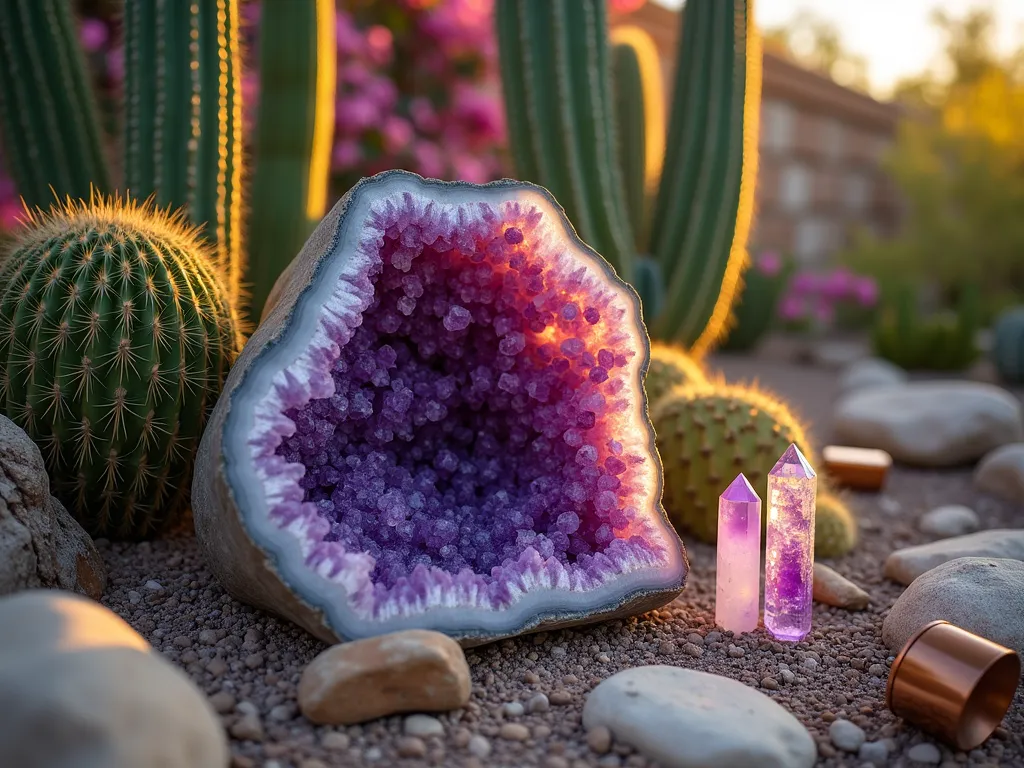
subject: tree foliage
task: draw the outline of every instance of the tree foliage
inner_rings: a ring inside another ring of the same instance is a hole
[[[905,225],[899,238],[887,241],[864,235],[844,259],[850,265],[878,276],[885,290],[906,282],[931,287],[941,306],[950,307],[966,284],[980,286],[985,320],[1007,304],[1024,299],[1024,77],[1020,63],[1024,53],[1000,59],[992,43],[995,20],[987,10],[975,10],[958,19],[937,13],[932,20],[945,32],[950,75],[942,79],[928,72],[899,85],[897,95],[909,108],[886,166],[901,192],[906,205]]]

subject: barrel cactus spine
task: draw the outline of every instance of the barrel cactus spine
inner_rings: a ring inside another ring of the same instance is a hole
[[[818,490],[815,523],[815,555],[824,558],[840,557],[854,548],[858,539],[858,532],[856,520],[845,497],[841,494],[826,487]]]
[[[665,299],[648,301],[649,270],[637,270],[645,257],[613,251],[611,260],[625,280],[639,281],[645,305],[657,307],[649,324],[655,337],[678,342],[699,358],[712,348],[726,329],[734,295],[747,262],[746,243],[752,218],[757,167],[757,139],[761,73],[760,45],[749,0],[690,0],[686,7],[664,160],[646,245],[635,250],[653,255]],[[602,215],[609,204],[622,213],[630,211],[619,170],[621,160],[616,142],[601,143],[600,136],[621,131],[601,94],[610,64],[606,35],[595,32],[594,23],[603,22],[603,0],[560,0],[552,4],[518,0],[499,0],[497,25],[501,67],[513,154],[519,177],[550,187],[560,199],[567,198],[566,213],[585,239],[593,243],[636,243],[635,228],[622,214]],[[568,196],[588,175],[596,177],[608,162],[608,151],[614,154],[611,171],[591,180],[588,198],[578,194],[579,203]],[[578,92],[588,72],[596,72],[597,86]],[[578,125],[595,126],[596,132],[574,130]],[[568,56],[568,51],[584,51],[586,58]],[[566,23],[573,12],[586,18]]]
[[[47,212],[30,210],[0,269],[0,410],[24,429],[43,450],[53,490],[92,535],[122,538],[146,537],[171,525],[187,509],[193,459],[202,430],[241,342],[237,320],[212,252],[181,215],[132,201],[94,195],[88,203],[69,200]]]
[[[991,356],[998,373],[1007,383],[1018,384],[1024,382],[1024,307],[1017,307],[1004,312],[997,320],[994,327],[994,336]]]

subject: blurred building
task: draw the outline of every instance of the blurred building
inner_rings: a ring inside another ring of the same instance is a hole
[[[769,50],[764,54],[757,212],[750,243],[753,250],[771,249],[792,255],[801,263],[811,267],[827,263],[831,255],[845,246],[860,228],[884,237],[895,233],[900,224],[900,206],[894,187],[881,168],[881,160],[895,139],[900,109],[895,105],[880,102],[864,94],[839,85],[829,78],[804,68]],[[613,15],[612,24],[634,24],[649,32],[659,51],[669,99],[679,31],[678,13],[649,2],[633,12]]]

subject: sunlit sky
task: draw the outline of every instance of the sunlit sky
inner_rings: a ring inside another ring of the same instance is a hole
[[[940,63],[943,40],[940,31],[929,22],[932,9],[940,8],[955,16],[961,16],[972,7],[987,6],[994,11],[998,24],[997,43],[1001,51],[1010,52],[1024,41],[1024,0],[756,0],[755,7],[756,20],[763,28],[784,25],[802,10],[807,10],[834,23],[841,32],[845,46],[851,51],[866,58],[873,93],[884,96],[899,79]],[[654,0],[662,5],[675,8],[683,5],[683,0]]]

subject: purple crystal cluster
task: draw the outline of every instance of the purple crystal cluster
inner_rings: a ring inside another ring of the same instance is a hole
[[[332,299],[322,306],[314,339],[294,363],[278,373],[258,409],[249,442],[273,521],[299,539],[308,568],[345,585],[352,608],[367,618],[406,615],[437,605],[500,608],[539,588],[585,592],[634,571],[662,567],[678,556],[658,526],[657,479],[641,400],[636,309],[600,269],[567,252],[561,224],[535,206],[514,201],[441,204],[407,193],[374,201],[343,266]]]

